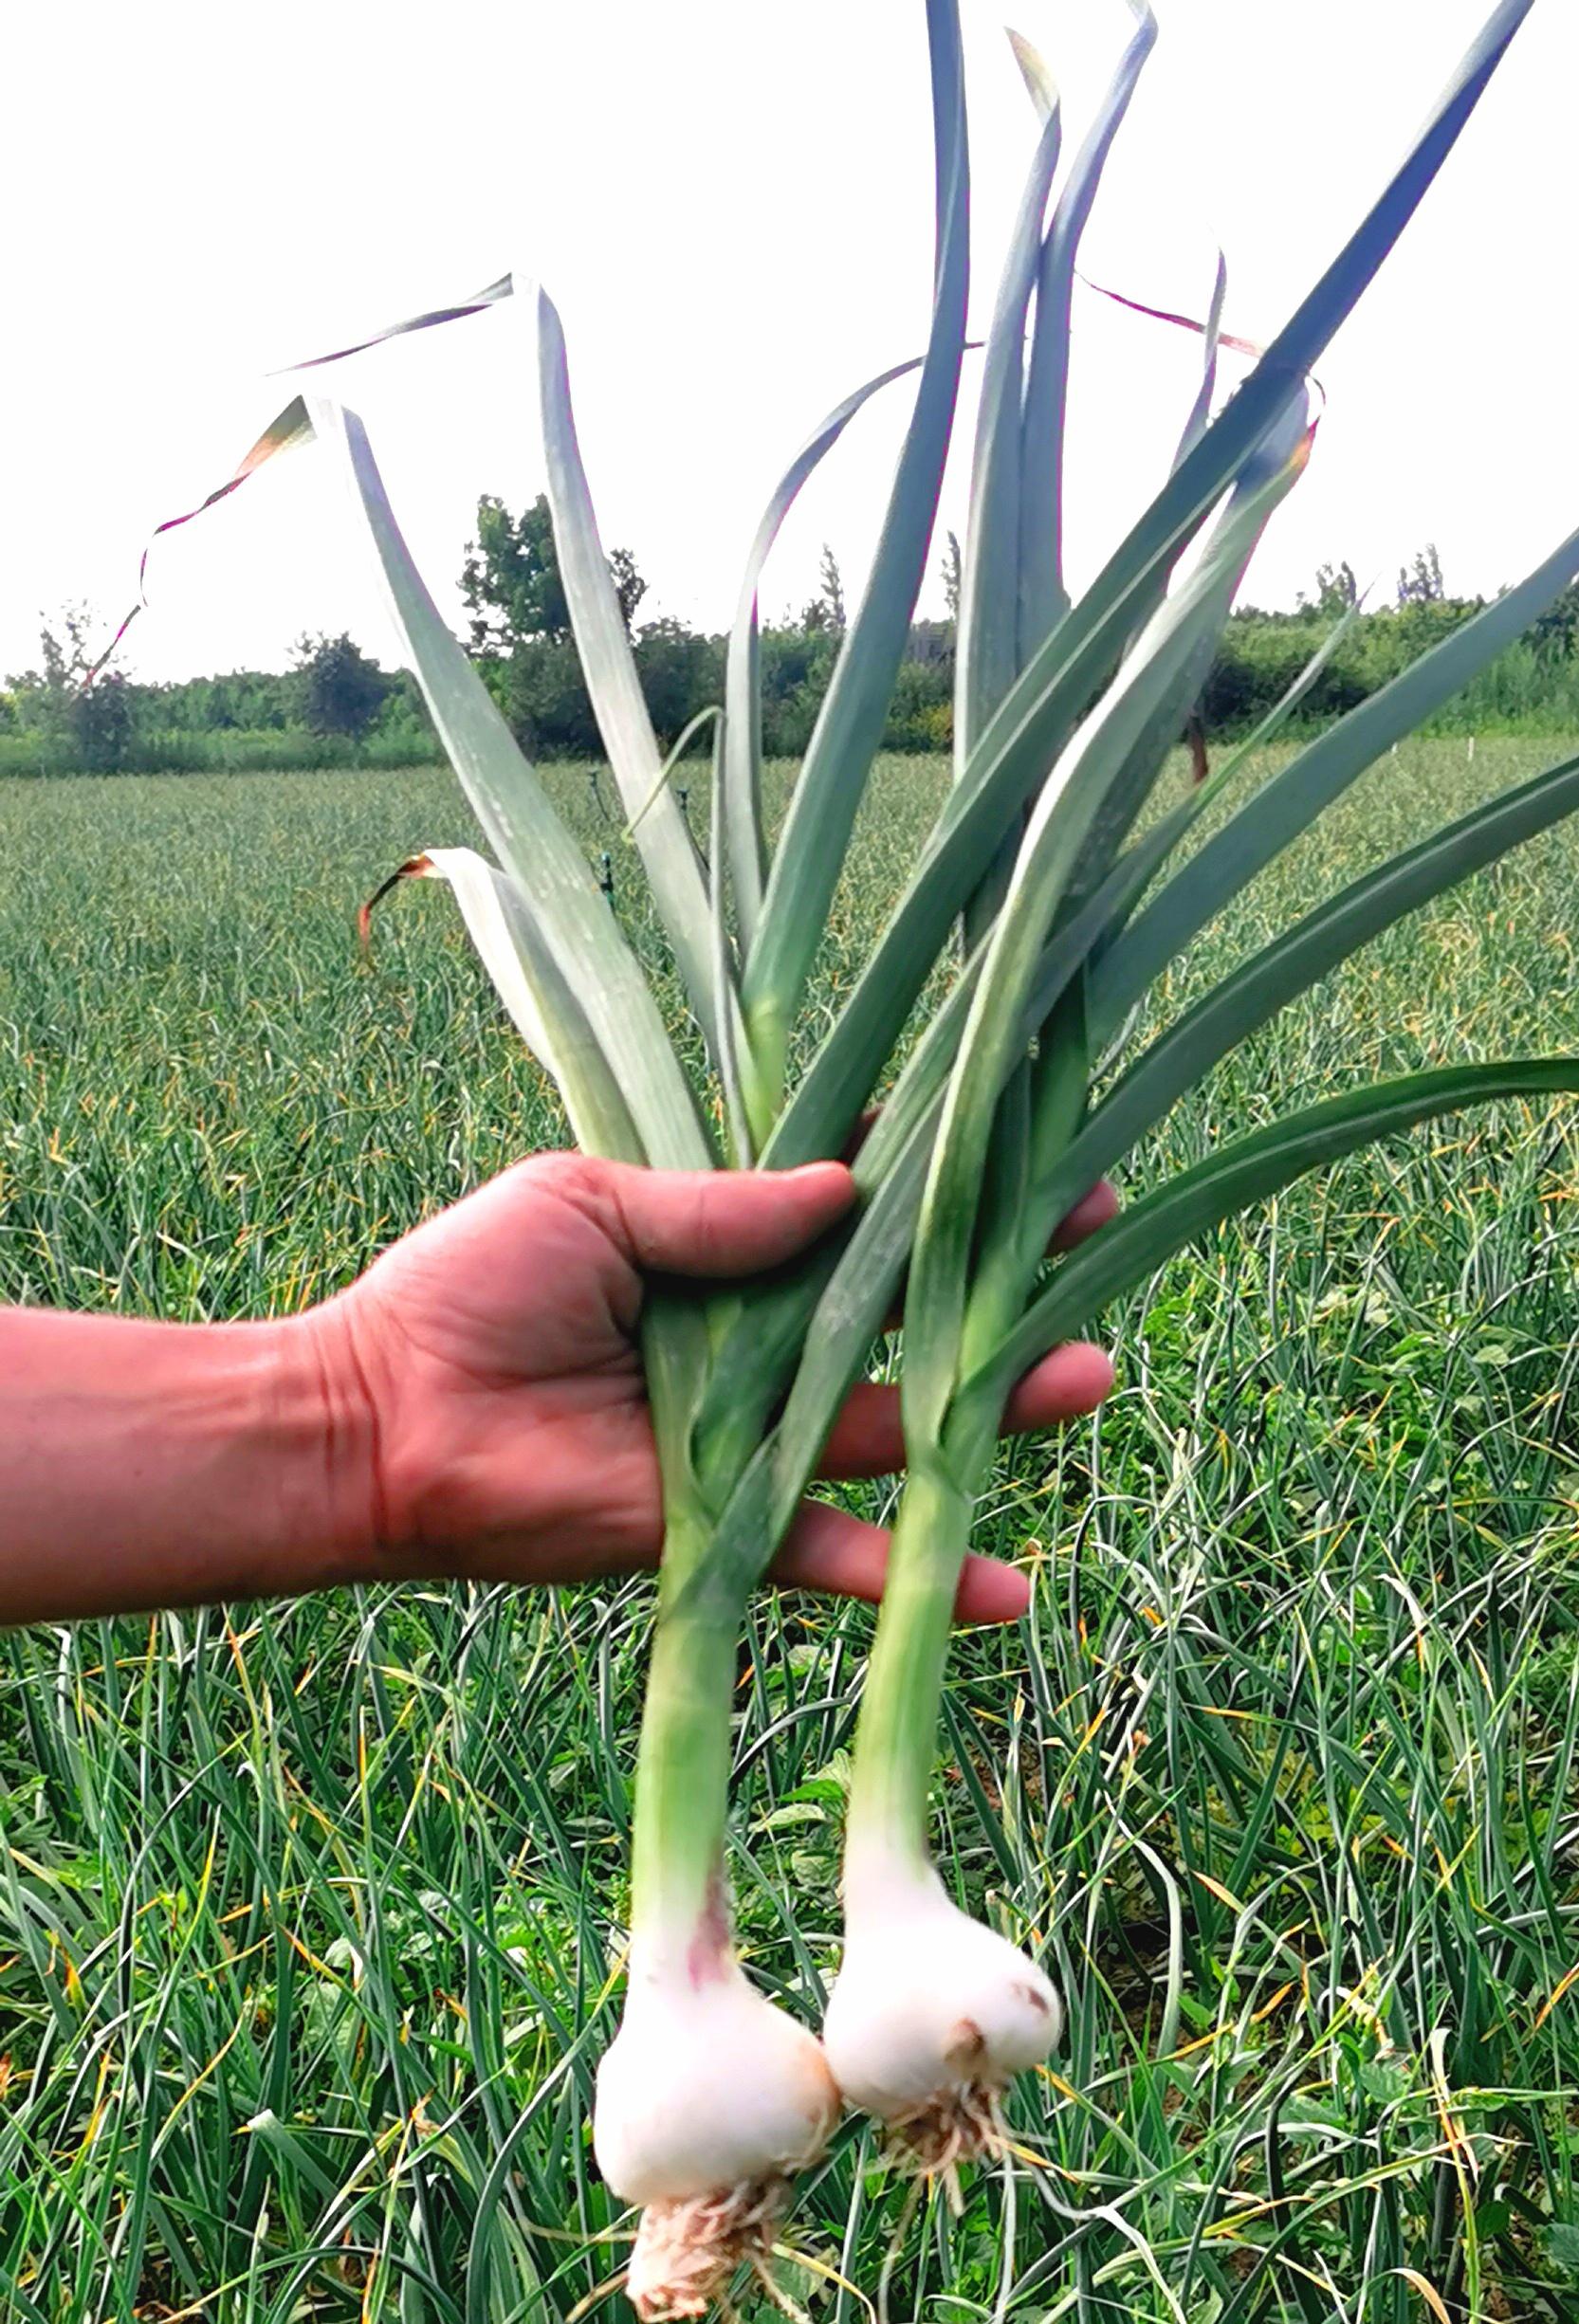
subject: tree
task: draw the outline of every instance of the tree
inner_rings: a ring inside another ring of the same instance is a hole
[[[485,667],[485,673],[518,741],[534,757],[598,758],[602,755],[600,739],[576,648],[569,637],[523,640],[505,660]]]
[[[40,613],[40,667],[12,675],[8,682],[16,698],[18,723],[62,740],[71,735],[72,704],[95,661],[94,644],[101,627],[85,602],[71,602],[63,606],[53,617]]]
[[[295,650],[294,666],[302,673],[303,712],[308,725],[317,734],[361,740],[376,718],[395,682],[365,654],[346,632],[335,638],[303,636]]]
[[[1314,595],[1299,592],[1299,606],[1316,613],[1326,619],[1337,620],[1358,604],[1357,581],[1351,565],[1345,559],[1336,564],[1327,563],[1317,568]]]
[[[609,553],[607,560],[627,631],[631,632],[635,611],[648,587],[636,565],[633,553],[627,549],[617,547]]]
[[[136,737],[134,690],[119,672],[112,671],[86,686],[79,686],[69,705],[69,729],[76,763],[87,772],[120,773],[134,765]]]
[[[941,563],[941,575],[944,586],[947,617],[951,624],[958,624],[963,578],[963,558],[960,541],[956,533],[950,529],[946,536],[946,546]]]
[[[1535,621],[1530,633],[1532,645],[1549,661],[1565,659],[1572,655],[1579,641],[1579,583],[1570,585]]]
[[[888,750],[915,753],[947,749],[952,743],[952,677],[943,658],[926,662],[909,657],[900,666],[886,722],[882,746]]]
[[[926,667],[952,665],[955,643],[953,624],[946,620],[922,619],[911,622],[908,633],[905,660]]]
[[[1446,596],[1439,553],[1435,542],[1428,542],[1415,557],[1410,566],[1400,568],[1397,601],[1400,606],[1442,602]]]
[[[499,497],[485,494],[477,505],[477,538],[468,544],[461,577],[462,595],[471,614],[469,642],[473,650],[506,654],[527,641],[560,642],[570,635],[570,624],[546,498],[541,495],[516,519]]]
[[[648,710],[660,741],[670,744],[684,727],[710,703],[723,698],[723,642],[701,636],[674,619],[665,617],[644,625],[635,642],[634,659]],[[707,747],[708,738],[703,737],[697,747]]]
[[[830,678],[834,652],[825,631],[785,625],[769,626],[762,629],[759,646],[762,702],[762,743],[765,756],[799,756],[805,750]]]
[[[467,545],[461,578],[462,595],[470,614],[469,644],[473,651],[507,655],[525,643],[560,643],[571,636],[570,617],[546,496],[541,495],[516,518],[499,497],[486,494],[478,503],[476,538]],[[647,585],[630,550],[617,548],[608,556],[609,568],[628,632]]]
[[[53,617],[41,616],[40,653],[42,668],[11,678],[11,724],[46,736],[68,756],[70,764],[86,772],[124,772],[132,763],[135,752],[137,690],[116,672],[88,684],[104,635],[102,624],[84,602],[64,604]]]
[[[802,626],[808,631],[820,632],[834,638],[842,638],[847,626],[846,610],[839,566],[831,545],[825,542],[822,549],[819,568],[817,595],[809,602],[802,614]]]

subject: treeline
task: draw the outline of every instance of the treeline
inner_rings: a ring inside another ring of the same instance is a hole
[[[1303,726],[1325,725],[1364,701],[1482,609],[1487,600],[1448,595],[1435,546],[1427,546],[1399,576],[1395,603],[1361,611],[1353,571],[1346,564],[1319,569],[1315,585],[1293,613],[1241,608],[1232,615],[1202,699],[1202,714],[1208,735],[1229,738],[1249,730],[1294,685],[1337,631],[1337,643],[1299,705],[1298,721]],[[1579,724],[1579,585],[1569,589],[1529,632],[1436,715],[1426,731],[1480,733],[1521,728],[1555,734]]]
[[[43,631],[40,666],[9,680],[0,694],[0,773],[385,768],[437,759],[439,749],[412,673],[382,671],[347,636],[302,638],[285,673],[242,671],[161,686],[129,682],[111,672],[84,686],[101,640],[83,610],[71,608]],[[1200,705],[1209,741],[1245,733],[1288,691],[1325,646],[1329,654],[1299,707],[1300,725],[1325,724],[1353,707],[1477,612],[1484,601],[1448,595],[1435,548],[1425,548],[1399,576],[1395,603],[1362,610],[1349,566],[1324,567],[1293,613],[1243,608],[1233,615]],[[469,651],[494,701],[530,756],[598,759],[602,748],[575,649],[545,500],[514,516],[498,499],[484,498],[461,575]],[[1579,585],[1433,723],[1438,731],[1562,730],[1579,726]],[[795,758],[805,750],[848,624],[843,584],[834,552],[824,549],[817,593],[799,614],[765,623],[760,639],[764,753]],[[609,570],[656,732],[667,746],[724,694],[725,637],[698,633],[673,618],[640,619],[647,585],[630,551],[614,550]],[[959,581],[959,545],[950,535],[942,569],[947,618],[912,624],[884,738],[887,749],[909,753],[947,750],[952,741],[953,637]]]
[[[577,656],[546,500],[541,497],[518,517],[489,496],[479,503],[477,539],[468,545],[460,583],[469,617],[468,647],[505,718],[528,753],[544,758],[601,756],[601,743]],[[768,757],[798,757],[806,747],[848,624],[842,578],[833,550],[824,547],[817,594],[797,617],[764,624],[760,638],[763,751]],[[639,619],[648,586],[630,551],[616,548],[609,556],[610,573],[655,731],[667,746],[701,713],[723,700],[726,638],[695,632],[672,618]],[[885,747],[905,753],[946,749],[951,741],[952,620],[913,623],[885,733]],[[945,577],[958,565],[953,548]]]
[[[303,637],[285,672],[241,671],[169,684],[132,683],[112,669],[87,683],[103,642],[101,630],[83,606],[71,606],[42,629],[40,666],[9,679],[0,693],[0,773],[181,772],[412,765],[436,757],[437,744],[414,679],[408,671],[383,671],[348,638]]]

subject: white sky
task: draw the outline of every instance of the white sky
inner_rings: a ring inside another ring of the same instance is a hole
[[[263,372],[472,290],[509,267],[545,281],[563,313],[584,449],[606,542],[631,545],[652,589],[642,610],[723,627],[763,493],[812,423],[853,384],[922,346],[932,254],[922,0],[321,0],[291,25],[226,0],[90,1],[13,11],[7,36],[10,104],[0,171],[9,316],[0,671],[35,660],[38,610],[79,596],[118,619],[151,526],[218,484],[290,390]],[[1570,162],[1579,16],[1570,0],[1540,0],[1426,206],[1320,371],[1330,402],[1313,469],[1274,529],[1247,594],[1287,604],[1323,558],[1347,555],[1365,583],[1435,538],[1450,589],[1489,590],[1517,576],[1579,519]],[[1163,33],[1110,171],[1084,258],[1090,274],[1160,305],[1203,310],[1219,240],[1230,259],[1229,329],[1270,337],[1378,188],[1492,0],[1156,0]],[[348,628],[385,661],[395,651],[350,513],[311,449],[272,466],[203,522],[159,543],[123,667],[144,678],[282,663],[296,634]],[[480,491],[522,502],[542,484],[525,310],[520,302],[315,375],[365,415],[412,547],[447,607]],[[1082,294],[1078,307],[1069,545],[1078,580],[1154,487],[1192,392],[1193,340]],[[850,432],[790,523],[763,593],[770,612],[809,595],[823,538],[835,543],[852,595],[870,550],[908,390],[897,389]],[[983,321],[1035,124],[990,0],[964,0],[971,71],[976,321]],[[1014,20],[1049,59],[1077,134],[1129,28],[1122,0],[1013,0]],[[944,522],[960,522],[961,479],[952,475]]]

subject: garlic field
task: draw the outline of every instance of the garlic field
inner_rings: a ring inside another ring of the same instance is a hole
[[[888,2170],[869,2127],[851,2124],[798,2195],[777,2280],[788,2312],[831,2324],[1127,2318],[1204,2324],[1568,2318],[1579,2305],[1579,1160],[1571,1104],[1460,1115],[1343,1162],[1184,1254],[1107,1317],[1119,1384],[1098,1423],[1003,1449],[976,1540],[1034,1568],[1032,1621],[964,1641],[949,1669],[941,1861],[973,1911],[1046,1940],[1070,2016],[1059,2054],[1013,2094],[1011,2152],[946,2196]],[[594,2068],[618,2019],[631,1784],[652,1586],[637,1581],[556,1596],[432,1586],[0,1638],[0,2317],[28,2324],[182,2317],[223,2323],[549,2324],[616,2315],[632,2222],[598,2181],[587,2131]],[[356,905],[405,855],[476,836],[448,773],[0,781],[0,1298],[197,1318],[281,1312],[329,1293],[395,1235],[519,1153],[566,1139],[553,1089],[512,1035],[445,895],[402,893],[358,953]],[[1126,1191],[1292,1107],[1419,1065],[1575,1050],[1579,834],[1565,824],[1385,936],[1251,1040],[1175,1111]],[[762,1594],[741,1657],[731,1859],[742,1945],[759,1985],[812,2023],[837,1962],[837,1839],[869,1613]],[[1159,1023],[1318,894],[1572,749],[1561,740],[1405,742],[1244,896],[1158,987]],[[947,778],[943,760],[882,760],[871,785],[815,989],[832,1011],[913,859]],[[656,975],[663,952],[605,776],[562,766],[544,773]],[[706,840],[707,777],[695,760],[688,812]],[[776,2315],[764,2289],[742,2286],[741,2317]]]

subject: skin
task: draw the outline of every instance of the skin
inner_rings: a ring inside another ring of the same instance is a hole
[[[781,1173],[658,1173],[562,1154],[525,1161],[395,1244],[346,1292],[299,1316],[266,1324],[190,1326],[25,1309],[0,1310],[0,1623],[64,1619],[388,1579],[457,1577],[557,1584],[655,1565],[661,1539],[659,1479],[635,1333],[650,1273],[718,1280],[779,1265],[812,1244],[851,1207],[854,1186],[843,1162]],[[846,1512],[809,1501],[774,1567],[776,1580],[875,1600],[881,1596],[888,1536]],[[1094,1409],[1113,1377],[1105,1352],[1078,1343],[1056,1350],[1021,1382],[1005,1415],[1005,1430],[1045,1429]],[[903,1465],[897,1389],[857,1386],[830,1435],[820,1473],[831,1479],[881,1475]],[[967,1621],[1013,1620],[1026,1609],[1029,1584],[1013,1567],[973,1557],[962,1583],[958,1612]],[[1113,1215],[1112,1190],[1101,1186],[1071,1216],[1058,1240],[1075,1241]]]

